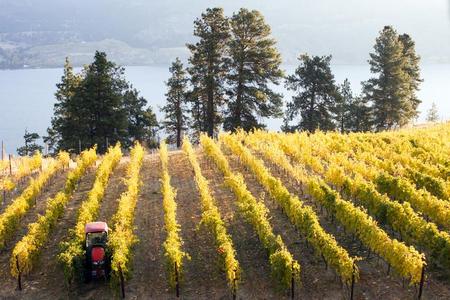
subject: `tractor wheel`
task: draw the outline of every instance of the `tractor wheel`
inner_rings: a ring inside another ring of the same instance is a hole
[[[84,281],[86,284],[90,282],[92,280],[92,276],[91,271],[89,268],[85,268],[84,271]]]
[[[84,264],[83,273],[84,281],[85,283],[89,283],[92,279],[92,271],[91,269],[90,258],[88,257],[87,256]]]

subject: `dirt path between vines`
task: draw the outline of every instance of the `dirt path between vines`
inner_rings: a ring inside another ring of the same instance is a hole
[[[81,180],[75,192],[73,197],[68,204],[64,216],[52,230],[48,243],[42,250],[34,269],[31,273],[23,278],[23,291],[16,291],[17,282],[9,273],[9,257],[13,247],[28,231],[26,225],[36,221],[38,213],[42,214],[45,212],[47,200],[55,195],[63,189],[67,176],[67,170],[57,175],[38,197],[36,205],[25,216],[22,220],[20,228],[16,235],[1,256],[1,268],[6,271],[1,275],[7,278],[2,278],[3,288],[0,292],[0,297],[27,299],[49,299],[48,293],[51,295],[60,294],[62,289],[61,285],[64,285],[64,281],[57,267],[56,255],[58,250],[58,243],[64,235],[66,230],[70,227],[70,220],[74,213],[75,207],[78,205],[85,190],[89,190],[93,180],[94,169],[91,169]],[[50,284],[56,281],[56,285]],[[50,290],[47,289],[50,285]]]

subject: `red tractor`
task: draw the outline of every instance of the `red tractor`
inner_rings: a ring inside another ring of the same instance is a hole
[[[110,256],[107,250],[108,230],[108,225],[104,222],[93,222],[86,224],[85,228],[86,246],[86,259],[85,278],[88,283],[92,279],[108,278],[110,269]]]

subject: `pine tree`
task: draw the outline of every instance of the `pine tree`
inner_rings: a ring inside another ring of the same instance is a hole
[[[125,143],[124,146],[131,147],[134,140],[138,140],[141,144],[145,144],[150,148],[156,148],[159,143],[156,139],[158,124],[156,116],[151,107],[146,108],[147,100],[141,96],[139,96],[139,92],[132,87],[124,93],[124,110],[127,114],[128,132],[129,139],[125,139]]]
[[[205,94],[197,93],[200,90],[196,87],[193,87],[192,90],[187,92],[187,101],[189,104],[188,110],[189,120],[189,125],[190,137],[193,142],[198,143],[201,133],[207,131],[206,122],[206,108],[205,104],[207,101]]]
[[[75,96],[79,106],[85,112],[84,117],[85,121],[80,129],[84,134],[81,139],[85,147],[91,147],[96,143],[100,152],[106,151],[106,139],[113,144],[119,141],[126,144],[127,131],[128,127],[127,120],[127,114],[123,107],[123,94],[130,87],[124,78],[124,70],[123,68],[108,60],[105,52],[96,52],[93,63],[88,66],[85,76],[82,82],[82,88],[78,90]]]
[[[362,132],[371,131],[373,126],[372,117],[372,109],[368,104],[365,98],[361,96],[356,96],[358,97],[353,97],[351,102],[349,106],[349,114],[347,119],[345,123],[346,129],[353,132]]]
[[[186,98],[187,94],[187,86],[188,80],[182,63],[178,57],[169,69],[171,76],[166,83],[168,90],[166,94],[166,98],[167,104],[160,110],[165,113],[165,118],[162,124],[168,134],[169,134],[168,139],[171,143],[175,141],[178,149],[181,145],[183,131],[187,130],[187,106],[186,108],[187,100]]]
[[[335,119],[338,130],[342,133],[350,131],[350,126],[349,122],[352,117],[351,112],[351,105],[354,99],[349,80],[345,79],[342,85],[339,86],[339,97],[336,98],[336,102],[335,106],[333,110],[335,114]]]
[[[437,107],[435,103],[433,102],[431,107],[428,111],[426,119],[427,122],[438,122],[439,120],[439,116]]]
[[[52,120],[52,125],[47,131],[49,136],[45,138],[45,142],[56,143],[56,150],[61,149],[76,152],[96,144],[98,150],[101,154],[106,151],[107,145],[114,144],[119,140],[124,146],[131,145],[132,141],[138,139],[145,139],[149,142],[149,136],[155,135],[155,117],[150,109],[144,109],[147,103],[145,99],[139,96],[137,91],[125,80],[123,68],[108,60],[105,53],[96,51],[93,63],[85,67],[81,74],[75,74],[67,60],[65,71],[56,93],[57,102],[54,108],[55,115]]]
[[[74,96],[82,80],[82,76],[74,73],[73,68],[68,57],[67,56],[64,66],[64,73],[61,78],[61,82],[56,84],[57,90],[55,94],[56,102],[54,105],[54,114],[51,121],[51,127],[47,129],[47,136],[43,138],[45,143],[49,144],[49,149],[54,150],[75,148],[75,142],[71,138],[78,135],[75,129],[79,122],[76,117],[76,112],[74,115],[74,110],[76,110],[76,103],[73,103]]]
[[[36,140],[40,138],[39,134],[25,130],[24,139],[24,146],[20,147],[17,149],[17,153],[21,156],[28,156],[32,155],[37,151],[41,152],[43,151],[43,147],[37,144]]]
[[[408,34],[403,34],[398,37],[403,46],[403,55],[406,60],[404,71],[407,76],[407,92],[408,94],[404,102],[404,117],[408,120],[413,119],[418,117],[418,107],[421,102],[421,100],[417,97],[416,93],[419,89],[419,84],[424,81],[420,77],[420,57],[416,54],[415,49],[415,43],[412,39]]]
[[[201,109],[202,113],[205,117],[200,127],[202,130],[206,131],[209,136],[213,136],[222,121],[220,110],[224,102],[224,82],[227,72],[226,63],[226,47],[229,37],[229,24],[228,20],[224,15],[222,8],[208,8],[194,23],[194,35],[200,39],[197,43],[186,45],[192,54],[189,60],[190,66],[187,70],[191,76],[191,81],[194,88],[191,94],[192,101],[198,101],[192,105],[197,109]],[[195,120],[199,121],[199,116],[192,116]]]
[[[371,59],[369,61],[372,73],[378,74],[378,77],[371,78],[367,82],[363,82],[363,93],[367,100],[372,102],[375,130],[385,130],[400,127],[405,125],[418,115],[417,108],[420,101],[416,97],[415,93],[421,80],[419,77],[419,68],[418,64],[419,60],[415,53],[413,41],[406,35],[399,36],[396,31],[390,26],[385,26],[376,40],[374,48],[375,52],[370,54]]]
[[[284,76],[280,68],[281,57],[275,46],[276,41],[270,37],[271,31],[270,26],[266,24],[263,16],[256,10],[250,11],[243,8],[232,16],[230,23],[231,27],[231,36],[228,49],[230,54],[228,83],[227,93],[229,97],[228,106],[224,123],[224,129],[233,131],[238,128],[242,128],[247,131],[253,128],[265,128],[264,124],[258,122],[257,117],[282,117],[282,95],[273,91],[269,84],[279,84],[279,80]]]
[[[330,66],[331,56],[310,56],[306,54],[302,54],[299,58],[300,64],[293,75],[288,76],[286,83],[287,89],[297,93],[292,97],[292,101],[287,104],[283,129],[285,131],[290,131],[300,129],[307,130],[311,132],[319,128],[323,130],[331,130],[335,128],[332,116],[332,111],[339,97],[338,90],[335,84],[334,75],[332,74]],[[299,123],[293,126],[289,125],[290,121],[294,120],[300,114],[301,119]]]

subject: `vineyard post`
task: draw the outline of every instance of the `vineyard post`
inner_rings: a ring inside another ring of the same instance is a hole
[[[294,263],[292,260],[291,271],[291,299],[294,299],[295,295],[295,286],[294,269]]]
[[[178,271],[177,262],[174,263],[175,269],[175,273],[176,289],[176,297],[179,298],[179,276]]]
[[[20,269],[18,256],[16,254],[16,265],[18,272],[18,290],[20,291],[22,290],[21,277],[21,273]]]
[[[353,269],[351,283],[351,289],[350,300],[353,300],[354,292],[355,275],[355,264],[353,264]]]
[[[237,277],[236,272],[236,270],[234,270],[233,286],[232,289],[232,299],[235,300],[236,300],[237,293],[236,284],[236,279],[237,281],[236,275]]]
[[[1,160],[4,160],[4,143],[2,139],[1,144]]]
[[[418,298],[420,300],[422,296],[423,288],[425,277],[425,263],[424,261],[422,268],[420,283],[419,289]]]
[[[328,270],[328,265],[326,260],[322,252],[321,256],[323,261],[325,265],[325,270]]]
[[[121,266],[119,263],[119,276],[120,280],[121,292],[122,299],[126,298],[125,297],[125,294],[124,279]]]

